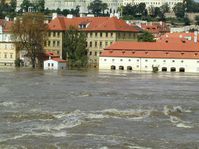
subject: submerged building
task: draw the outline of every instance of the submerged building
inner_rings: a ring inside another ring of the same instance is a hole
[[[99,69],[125,70],[146,71],[153,71],[155,67],[157,71],[170,72],[199,72],[199,43],[191,41],[185,40],[169,42],[168,39],[164,41],[154,42],[116,42],[111,45],[104,50],[100,56],[99,63]]]

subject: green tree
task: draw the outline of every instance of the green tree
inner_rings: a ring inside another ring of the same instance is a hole
[[[104,3],[103,4],[101,0],[94,0],[93,3],[92,1],[88,7],[88,10],[93,13],[93,14],[97,16],[101,16],[104,10],[105,11],[108,7],[108,5]]]
[[[184,19],[184,25],[190,25],[191,23],[190,18],[189,20],[188,16],[185,16]]]
[[[32,64],[32,68],[35,68],[36,66],[36,59],[41,60],[39,59],[40,54],[44,52],[43,43],[44,43],[47,31],[47,26],[44,22],[44,15],[39,13],[26,13],[22,16],[17,18],[13,25],[12,30],[12,32],[15,37],[19,42],[16,43],[18,48],[19,47],[21,50],[25,50],[27,51],[27,55],[31,60]]]
[[[28,12],[29,7],[33,6],[32,5],[29,0],[23,0],[23,1],[20,6],[21,7],[21,11],[24,12]]]
[[[38,13],[39,12],[43,13],[45,9],[45,0],[39,0],[33,5],[35,5],[35,9]]]
[[[160,7],[160,11],[161,9],[162,13],[165,13],[163,14],[170,12],[170,8],[168,4],[169,3],[166,3],[161,6]]]
[[[138,37],[138,41],[141,42],[155,42],[154,37],[150,32],[144,31],[143,30],[143,34],[142,32]]]
[[[185,7],[183,3],[178,3],[174,6],[173,10],[177,18],[184,18],[185,14]]]
[[[195,16],[195,19],[196,25],[199,25],[199,15]]]
[[[65,31],[63,41],[63,54],[62,56],[63,58],[68,60],[69,66],[74,67],[85,67],[87,64],[88,57],[87,55],[87,51],[88,51],[86,47],[87,47],[86,34],[84,32],[78,31],[75,27],[71,26],[70,25],[69,30]]]

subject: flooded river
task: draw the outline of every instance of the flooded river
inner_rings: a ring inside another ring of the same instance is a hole
[[[199,74],[175,73],[159,73],[155,74],[151,73],[127,72],[113,71],[77,71],[53,72],[22,70],[20,71],[10,70],[0,70],[0,149],[69,149],[169,149],[199,149]]]

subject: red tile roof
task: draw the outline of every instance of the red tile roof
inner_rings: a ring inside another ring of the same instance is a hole
[[[66,61],[62,59],[58,58],[52,58],[52,60],[62,63],[65,63]]]
[[[3,32],[10,32],[13,24],[13,21],[8,21],[1,19],[0,20],[0,26],[4,27],[3,28]]]
[[[152,58],[169,58],[194,59],[199,59],[199,43],[190,43],[192,44],[186,43],[181,43],[177,44],[173,43],[155,42],[116,42],[114,43],[103,51],[101,55],[103,57],[133,57]]]
[[[80,30],[89,31],[123,31],[134,32],[138,32],[141,31],[137,28],[136,28],[133,26],[128,25],[124,20],[118,19],[115,17],[83,17],[71,18],[61,17],[57,17],[49,23],[49,30],[62,31],[68,30],[70,26],[74,26]],[[84,28],[79,28],[80,25],[85,25],[88,27]]]

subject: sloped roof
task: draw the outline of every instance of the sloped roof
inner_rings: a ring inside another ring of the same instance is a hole
[[[133,42],[123,41],[119,41],[114,43],[105,49],[123,50],[148,50],[159,51],[157,50],[163,51],[161,50],[168,51],[199,51],[199,43],[189,42],[187,44],[186,40],[185,43],[181,42],[178,42],[176,45],[176,42]]]
[[[152,58],[171,58],[190,59],[199,59],[199,43],[184,43],[182,42],[177,44],[173,42],[172,43],[158,42],[126,42],[122,41],[124,42],[116,42],[114,43],[110,46],[106,48],[105,49],[100,56],[103,57],[133,57]]]
[[[10,32],[13,24],[13,21],[8,21],[1,19],[0,20],[0,26],[4,27],[3,28],[3,32]]]
[[[139,32],[140,30],[140,29],[133,26],[128,25],[124,20],[118,19],[115,17],[84,17],[70,18],[62,17],[58,17],[54,19],[49,23],[49,30],[62,31],[69,29],[70,26],[75,26],[73,27],[79,28],[79,30],[90,31],[122,31],[135,32]],[[87,25],[87,27],[85,28],[80,29],[79,27],[79,25]]]

